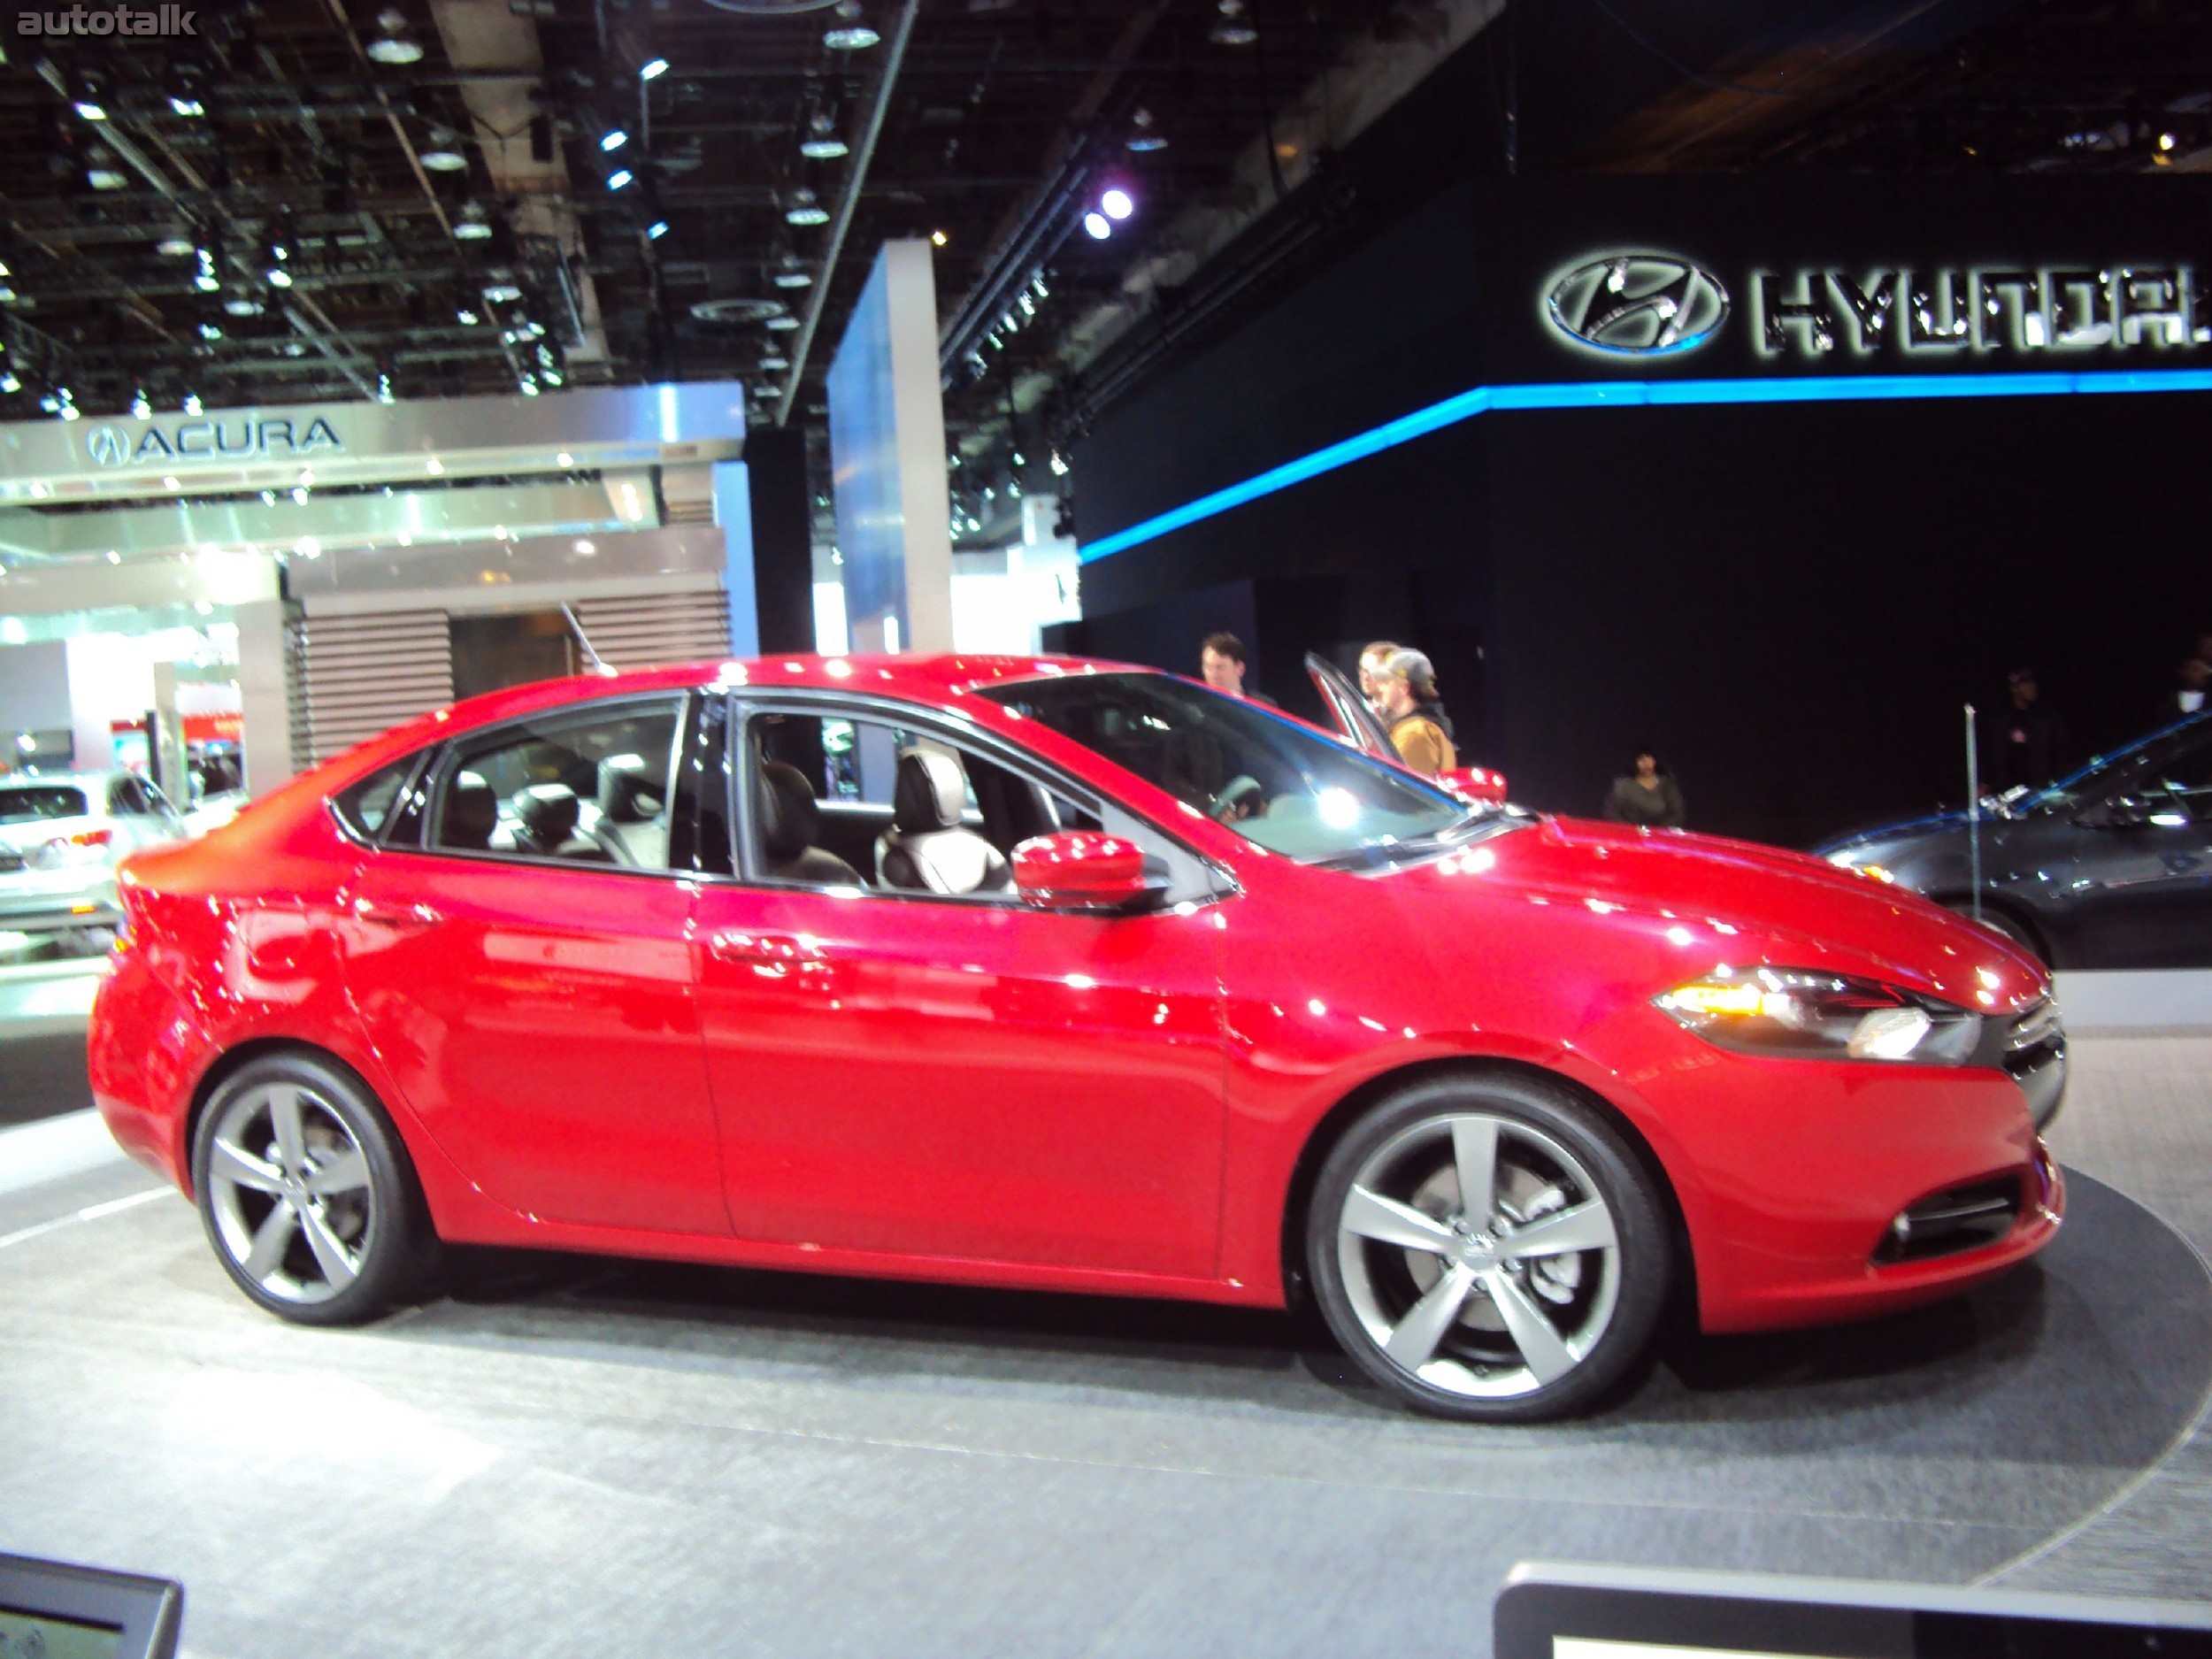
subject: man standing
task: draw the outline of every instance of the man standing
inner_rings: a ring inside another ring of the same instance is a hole
[[[1404,765],[1428,777],[1455,768],[1456,758],[1452,741],[1439,724],[1422,710],[1423,692],[1434,698],[1433,670],[1426,656],[1416,650],[1400,649],[1379,667],[1373,677],[1381,698],[1378,712],[1388,726],[1391,741]]]
[[[2032,669],[2019,667],[2008,675],[2009,705],[1996,726],[1998,738],[1989,785],[1999,795],[2020,787],[2040,787],[2052,782],[2056,775],[2059,751],[2063,742],[2063,723],[2040,701],[2036,675]]]
[[[1217,632],[1208,636],[1202,645],[1201,660],[1202,678],[1210,687],[1226,695],[1275,707],[1272,700],[1255,688],[1246,688],[1247,654],[1243,644],[1233,633]]]

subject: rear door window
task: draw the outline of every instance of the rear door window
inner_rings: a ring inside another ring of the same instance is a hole
[[[73,787],[16,785],[0,788],[0,825],[84,817],[89,812],[84,791]]]

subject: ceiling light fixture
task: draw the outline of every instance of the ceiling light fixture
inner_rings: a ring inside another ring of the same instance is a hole
[[[933,231],[930,239],[933,246],[941,248],[947,245],[949,239],[947,233],[942,228]]]
[[[188,393],[182,401],[182,411],[186,415],[196,418],[203,414],[204,409],[201,400],[196,394]]]
[[[670,65],[665,58],[657,57],[649,60],[640,67],[639,73],[641,80],[649,81],[657,79],[667,71]]]
[[[787,313],[767,318],[764,326],[772,332],[786,332],[801,327],[800,319]]]
[[[457,311],[457,319],[462,326],[476,326],[480,321],[479,314],[472,309],[462,307]]]
[[[814,191],[803,188],[794,193],[791,204],[784,213],[787,223],[799,227],[814,227],[827,223],[832,216],[819,204]]]
[[[448,173],[465,171],[468,165],[466,156],[457,148],[457,136],[449,129],[441,127],[431,128],[428,146],[419,153],[419,158],[426,170]]]
[[[0,370],[0,394],[13,395],[21,389],[22,383],[18,376],[11,370]]]
[[[522,296],[518,288],[510,283],[495,283],[487,286],[482,291],[482,297],[488,303],[494,304],[509,303],[518,300]]]
[[[394,7],[380,12],[378,22],[382,34],[365,48],[366,56],[379,64],[395,66],[408,65],[420,61],[424,55],[424,48],[405,33],[407,23],[405,15]]]
[[[859,21],[861,8],[856,0],[844,0],[836,9],[841,22],[825,33],[824,44],[833,50],[850,51],[871,48],[879,43],[880,36],[876,31]]]
[[[655,220],[645,231],[649,241],[657,241],[667,234],[669,227],[666,220]]]
[[[810,159],[836,159],[849,154],[849,146],[834,133],[834,119],[829,111],[817,111],[810,120],[809,135],[800,147],[801,154]]]
[[[774,286],[789,290],[810,287],[814,280],[811,273],[804,268],[795,254],[786,254],[772,278]]]
[[[462,206],[454,223],[453,234],[459,241],[481,241],[489,239],[494,232],[483,206],[471,201]]]
[[[602,151],[610,153],[621,148],[628,142],[628,135],[625,130],[614,127],[603,134],[599,142]]]
[[[607,185],[611,190],[620,190],[634,181],[634,174],[628,169],[618,169],[608,177]]]
[[[196,251],[196,244],[188,238],[170,235],[157,242],[155,250],[158,256],[168,257],[188,257]]]
[[[789,365],[787,358],[779,352],[761,357],[757,365],[761,370],[768,372],[776,372],[787,369]]]
[[[196,249],[197,268],[194,280],[195,287],[202,292],[215,292],[220,288],[220,282],[216,272],[215,257],[211,250],[204,246]]]
[[[244,296],[235,296],[224,302],[224,311],[234,317],[249,318],[261,314],[265,309],[261,302]]]
[[[86,121],[101,122],[109,119],[105,106],[109,85],[107,78],[103,72],[87,69],[79,71],[72,77],[71,96],[75,112]]]
[[[1215,44],[1228,46],[1243,46],[1255,42],[1258,37],[1256,29],[1245,15],[1246,9],[1242,0],[1218,0],[1219,19],[1210,32],[1209,39]]]
[[[135,390],[129,406],[130,412],[134,418],[143,420],[150,419],[152,412],[150,403],[142,388]]]
[[[1100,206],[1108,218],[1118,221],[1128,219],[1135,211],[1135,200],[1125,191],[1117,187],[1105,191],[1100,200]]]
[[[220,326],[212,323],[204,322],[198,325],[198,332],[203,339],[211,342],[224,338],[224,333]]]
[[[1103,241],[1112,235],[1112,225],[1103,213],[1093,210],[1085,215],[1082,222],[1084,230],[1094,239]]]
[[[1168,139],[1156,130],[1155,119],[1148,109],[1139,108],[1132,117],[1133,130],[1125,142],[1126,149],[1133,152],[1144,153],[1155,152],[1168,147]]]
[[[108,165],[105,156],[88,165],[86,174],[87,182],[93,189],[104,191],[119,190],[127,188],[128,179],[125,174]]]

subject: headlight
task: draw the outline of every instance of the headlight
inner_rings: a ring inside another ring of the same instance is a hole
[[[1655,997],[1655,1005],[1717,1046],[1747,1053],[1778,1057],[1837,1058],[1959,1065],[1971,1056],[1979,1041],[1981,1018],[1966,1009],[1863,979],[1809,970],[1723,968]]]

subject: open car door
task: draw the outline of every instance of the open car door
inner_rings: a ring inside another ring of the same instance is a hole
[[[1374,713],[1357,687],[1340,669],[1317,653],[1307,653],[1303,664],[1331,714],[1339,735],[1352,746],[1395,765],[1402,762],[1380,718]],[[1435,781],[1473,804],[1503,804],[1508,787],[1502,774],[1482,767],[1464,767],[1438,775]]]

